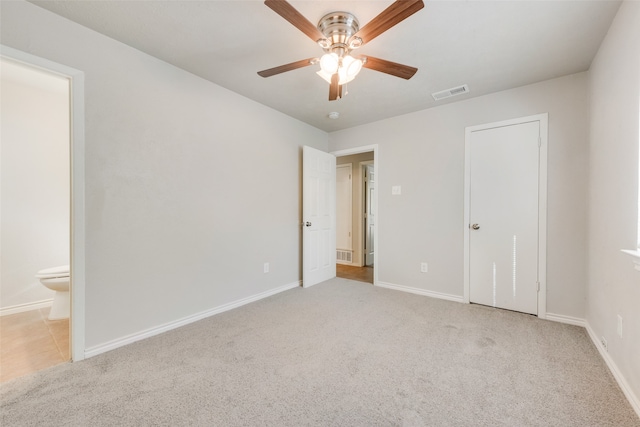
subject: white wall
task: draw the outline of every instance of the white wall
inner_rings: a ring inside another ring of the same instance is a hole
[[[628,383],[639,405],[640,391],[640,272],[635,271],[630,257],[620,252],[620,249],[635,249],[637,236],[638,182],[638,157],[640,114],[640,2],[624,2],[621,7],[590,69],[591,121],[591,138],[589,188],[589,237],[587,321],[596,337],[605,336],[608,344],[608,354]],[[623,338],[616,335],[617,315],[623,316]]]
[[[585,314],[586,249],[586,216],[588,117],[587,74],[581,73],[528,86],[462,101],[329,134],[329,147],[331,151],[350,148],[362,141],[379,145],[379,214],[378,219],[379,241],[378,281],[459,297],[463,297],[463,208],[465,127],[547,112],[549,113],[548,208],[547,312],[582,319]],[[391,196],[392,185],[402,185],[402,195]],[[421,273],[419,264],[424,261],[429,263],[429,273]]]
[[[328,134],[291,118],[24,1],[1,3],[1,43],[85,72],[86,158],[86,345],[89,349],[184,317],[299,281],[300,273],[300,164],[302,144],[326,150]],[[263,262],[270,262],[270,274],[263,273]]]
[[[0,138],[1,183],[0,244],[0,309],[11,312],[16,306],[27,305],[53,298],[53,292],[44,287],[34,276],[40,269],[69,264],[69,80],[2,60],[0,120],[2,124]]]

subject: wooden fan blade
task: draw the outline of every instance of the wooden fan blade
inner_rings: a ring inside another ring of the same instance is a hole
[[[313,60],[318,58],[310,58],[283,65],[258,72],[259,75],[263,77],[268,77],[282,73],[300,68],[311,65]]]
[[[381,59],[373,57],[367,56],[365,61],[363,67],[405,79],[410,79],[418,70],[417,68]]]
[[[317,27],[296,10],[291,4],[284,0],[265,0],[264,4],[270,8],[297,28],[305,34],[315,42],[321,39],[324,39],[324,35],[319,31]]]
[[[358,31],[353,37],[360,37],[365,44],[397,24],[415,13],[424,7],[423,0],[397,0]]]
[[[331,83],[329,93],[329,101],[337,100],[340,97],[341,93],[341,87],[338,83],[339,81],[339,77],[338,73],[336,73],[332,75],[331,79]]]

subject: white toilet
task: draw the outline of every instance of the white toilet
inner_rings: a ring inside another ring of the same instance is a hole
[[[50,321],[69,318],[70,312],[70,296],[69,292],[70,276],[70,270],[69,265],[62,266],[44,269],[39,271],[35,277],[39,279],[42,284],[55,292],[52,306],[48,317]]]

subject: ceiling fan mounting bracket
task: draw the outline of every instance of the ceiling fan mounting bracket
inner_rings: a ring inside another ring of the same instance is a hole
[[[327,14],[320,19],[317,26],[318,30],[323,34],[325,38],[318,40],[318,44],[327,52],[333,52],[337,54],[341,57],[347,54],[352,50],[362,45],[362,38],[352,36],[359,31],[359,23],[356,17],[352,14],[348,12],[339,11]]]

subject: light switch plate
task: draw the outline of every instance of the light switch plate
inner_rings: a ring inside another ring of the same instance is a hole
[[[617,315],[617,333],[619,337],[622,337],[623,335],[623,318],[619,315]]]
[[[398,186],[392,186],[392,195],[401,195],[401,186],[397,185]]]

